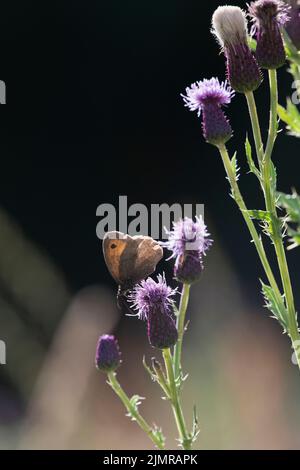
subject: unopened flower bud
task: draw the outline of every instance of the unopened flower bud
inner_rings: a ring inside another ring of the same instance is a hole
[[[296,48],[298,50],[300,50],[300,0],[287,0],[287,3],[290,4],[291,8],[290,13],[290,20],[285,26],[286,31],[293,44]]]
[[[183,283],[191,284],[199,280],[201,276],[203,269],[203,262],[202,257],[199,257],[198,251],[192,251],[190,252],[186,252],[180,256],[177,263],[174,268],[174,274],[177,280]]]
[[[117,341],[115,337],[111,335],[102,335],[99,339],[97,345],[95,362],[98,369],[104,372],[111,372],[117,369],[121,362],[121,357]]]
[[[150,344],[154,347],[158,349],[165,349],[174,346],[178,338],[178,334],[175,322],[169,310],[161,309],[158,307],[154,307],[150,309],[147,321],[147,327],[148,337]]]
[[[262,76],[256,60],[251,51],[248,45],[248,37],[246,16],[241,8],[234,6],[219,6],[213,15],[212,22],[213,27],[212,31],[223,49],[227,62],[227,78],[232,88],[238,92],[244,93],[256,90],[262,82]]]
[[[255,38],[257,42],[256,51],[256,56],[258,63],[262,68],[269,69],[276,69],[280,67],[285,63],[286,56],[281,31],[281,27],[285,25],[289,20],[289,8],[287,4],[280,0],[258,0],[249,4],[249,13],[253,23],[252,34]]]

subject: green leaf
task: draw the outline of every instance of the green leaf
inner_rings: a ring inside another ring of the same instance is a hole
[[[261,281],[262,287],[262,291],[265,301],[265,307],[268,308],[273,315],[273,318],[277,319],[285,331],[287,331],[287,320],[288,315],[284,303],[283,296],[281,296],[281,302],[279,302],[272,288],[273,287],[268,286]]]
[[[200,432],[199,425],[199,423],[197,413],[196,405],[194,405],[193,410],[193,415],[191,439],[191,441],[193,444],[196,440]]]
[[[287,221],[294,223],[296,223],[300,225],[300,197],[295,190],[292,194],[287,194],[280,192],[277,193],[277,204],[281,207],[286,210],[288,217]]]
[[[286,53],[289,60],[290,61],[298,65],[300,65],[300,54],[296,47],[294,45],[290,38],[285,29],[283,29],[283,34],[285,46]]]
[[[184,383],[187,379],[189,375],[188,373],[184,375],[181,370],[180,373],[175,380],[175,384],[177,389],[180,391],[182,390]]]
[[[295,120],[298,121],[299,124],[300,114],[296,105],[289,99],[287,101],[287,110],[290,115],[294,121]]]
[[[277,112],[280,119],[287,124],[289,124],[290,120],[290,118],[286,109],[282,106],[278,104],[277,108]]]
[[[283,220],[285,224],[288,222],[296,225],[295,229],[289,226],[287,228],[287,233],[289,237],[289,241],[290,245],[288,247],[289,250],[296,248],[300,245],[300,197],[294,189],[293,194],[288,194],[277,192],[277,205],[282,208],[286,211],[286,216]]]
[[[236,151],[231,160],[231,164],[234,175],[236,181],[238,181],[239,177],[239,170],[240,170],[237,163],[237,153]]]
[[[130,401],[130,409],[129,406],[126,406],[128,411],[126,415],[127,417],[131,418],[132,421],[136,421],[136,415],[138,412],[138,408],[141,403],[145,398],[138,395],[134,395],[130,398],[129,403]]]
[[[138,412],[138,408],[139,406],[145,398],[138,395],[133,395],[130,400],[131,405],[134,409],[134,410]]]
[[[273,193],[277,192],[276,191],[277,185],[277,172],[276,168],[271,160],[271,188]]]
[[[299,245],[300,247],[300,231],[299,227],[297,231],[290,228],[288,228],[288,234],[290,238],[289,239],[290,244],[287,249],[290,250],[298,247]]]
[[[256,51],[257,43],[257,42],[253,37],[249,35],[248,38],[248,44],[251,50],[254,52]]]
[[[261,175],[259,171],[254,162],[252,155],[252,148],[249,140],[247,135],[245,143],[245,150],[248,164],[250,172],[255,174],[259,180],[261,179]]]
[[[250,169],[250,171],[253,165],[255,166],[253,161],[252,154],[252,148],[247,134],[245,142],[245,149],[248,162]]]
[[[143,360],[142,362],[145,369],[149,374],[152,380],[155,381],[157,380],[157,376],[156,375],[152,370],[147,364],[146,361],[145,356],[143,356]]]
[[[153,430],[152,428],[152,433],[160,443],[162,448],[165,444],[165,436],[163,434],[162,429],[157,427],[158,426],[154,426]]]
[[[272,221],[270,212],[262,210],[248,210],[244,212],[247,212],[249,216],[253,219],[258,220],[269,223]]]
[[[274,192],[276,191],[277,185],[277,172],[276,167],[272,161],[271,162],[271,185]]]
[[[287,128],[289,132],[289,134],[296,137],[300,137],[300,113],[298,110],[296,105],[292,103],[292,102],[289,98],[287,101],[287,107],[286,109],[280,105],[278,105],[277,111],[280,118],[283,122],[287,124]]]

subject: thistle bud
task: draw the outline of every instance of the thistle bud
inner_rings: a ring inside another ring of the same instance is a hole
[[[221,144],[225,144],[232,136],[232,129],[230,124],[221,107],[230,103],[234,93],[228,85],[226,81],[221,83],[216,77],[209,80],[205,79],[191,85],[191,87],[186,88],[186,94],[182,96],[186,106],[192,111],[198,110],[198,116],[202,115],[202,130],[204,138],[209,143],[217,146]]]
[[[285,28],[287,33],[293,44],[296,48],[298,50],[300,50],[300,0],[287,0],[291,7],[290,14],[290,21],[286,24]]]
[[[232,88],[238,92],[244,93],[256,90],[262,82],[262,76],[257,63],[248,45],[248,37],[246,15],[239,7],[233,6],[222,6],[217,8],[213,15],[212,22],[213,27],[212,31],[223,49],[227,63],[227,78]]]
[[[200,279],[203,269],[203,258],[210,247],[212,243],[206,226],[201,216],[197,217],[195,223],[191,218],[186,218],[173,223],[173,230],[168,232],[168,241],[162,245],[172,252],[171,258],[175,258],[174,271],[174,275],[177,280],[183,283],[191,284]]]
[[[258,0],[249,4],[249,14],[252,19],[253,25],[252,30],[252,34],[255,38],[257,42],[256,52],[256,56],[258,63],[262,68],[269,69],[276,69],[280,67],[285,63],[286,56],[281,31],[281,27],[285,25],[289,20],[288,8],[287,4],[280,0]]]
[[[191,284],[199,280],[203,271],[203,262],[202,257],[199,257],[198,251],[192,251],[190,252],[186,252],[179,257],[177,262],[174,267],[174,273],[175,277],[179,282]]]
[[[119,366],[121,362],[121,357],[117,341],[114,336],[110,335],[102,335],[99,339],[97,345],[95,362],[98,369],[104,372],[111,372],[116,370]]]
[[[176,343],[178,338],[178,334],[176,326],[174,319],[171,315],[170,311],[165,309],[161,309],[158,307],[154,307],[150,309],[147,321],[147,330],[149,342],[152,346],[158,349],[164,349],[172,347]]]
[[[151,278],[146,279],[136,286],[129,295],[133,308],[137,310],[137,314],[141,319],[146,320],[148,337],[150,343],[154,348],[163,349],[173,346],[176,342],[178,338],[178,334],[172,312],[172,308],[173,302],[171,298],[176,293],[176,289],[173,289],[167,285],[164,276],[158,275],[158,281],[156,282]]]

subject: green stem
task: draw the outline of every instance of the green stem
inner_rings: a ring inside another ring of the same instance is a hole
[[[191,450],[192,446],[191,439],[187,430],[186,425],[181,406],[180,401],[178,390],[175,380],[172,357],[170,349],[163,349],[163,355],[167,374],[167,378],[170,391],[170,398],[175,419],[178,430],[180,437],[183,449],[187,450]]]
[[[268,165],[271,161],[271,158],[277,134],[278,127],[277,122],[277,114],[278,98],[277,75],[277,70],[269,70],[270,95],[270,115],[269,132],[267,145],[265,155],[265,160]]]
[[[277,134],[277,105],[278,101],[277,80],[277,75],[276,70],[269,70],[270,92],[270,116],[269,131],[267,145],[264,157],[263,168],[262,174],[266,206],[267,211],[269,211],[276,219],[277,217],[275,198],[275,195],[272,190],[271,183],[271,168],[272,162],[271,158]],[[259,122],[257,122],[257,126],[259,127]]]
[[[164,373],[159,362],[154,358],[153,357],[152,363],[152,367],[156,375],[156,379],[159,384],[164,392],[167,398],[170,397],[170,391],[168,383]]]
[[[269,70],[270,92],[270,119],[268,140],[265,154],[264,152],[255,100],[252,92],[246,95],[252,126],[256,149],[260,163],[266,208],[271,216],[272,237],[285,296],[288,319],[289,333],[300,369],[300,348],[296,346],[300,340],[294,303],[294,299],[286,256],[283,243],[282,232],[276,208],[276,195],[271,185],[272,154],[277,134],[277,109],[278,101],[277,78],[276,70]]]
[[[264,179],[266,207],[272,216],[273,228],[273,241],[276,253],[286,300],[286,304],[288,313],[289,333],[293,344],[300,340],[300,336],[298,331],[297,318],[295,308],[294,299],[290,276],[283,241],[282,232],[276,209],[276,194],[273,193],[270,183],[271,169],[272,162],[271,158],[277,134],[277,114],[278,98],[277,75],[276,70],[269,70],[270,96],[270,115],[269,136],[265,156],[263,180]],[[300,357],[298,347],[295,351],[300,368]]]
[[[265,191],[266,209],[272,214],[273,228],[273,241],[277,256],[283,285],[286,297],[287,309],[295,315],[294,301],[289,272],[282,238],[282,234],[276,208],[276,196],[272,190],[270,180],[271,182],[271,169],[272,161],[271,159],[277,132],[277,106],[278,102],[277,79],[277,75],[276,70],[269,70],[270,92],[270,117],[269,134],[267,146],[265,154],[264,163],[263,180]]]
[[[174,370],[175,378],[178,378],[180,374],[182,369],[181,364],[182,346],[185,326],[185,320],[187,308],[189,300],[190,288],[190,284],[184,283],[183,285],[179,309],[177,320],[178,340],[175,346],[174,351]]]
[[[164,445],[160,439],[156,435],[151,427],[140,414],[137,410],[132,404],[129,398],[119,383],[116,376],[116,372],[110,372],[106,375],[108,375],[108,383],[109,383],[124,405],[131,417],[134,418],[140,427],[149,437],[156,446],[160,449],[164,449]]]
[[[225,145],[221,145],[218,147],[222,158],[224,166],[232,191],[235,200],[242,214],[251,235],[263,267],[266,275],[270,284],[273,289],[278,301],[282,304],[282,298],[271,268],[266,255],[262,241],[258,234],[254,224],[251,218],[248,213],[246,205],[242,196],[232,168],[231,162]]]
[[[260,170],[262,170],[263,161],[264,157],[264,150],[262,138],[260,128],[258,116],[255,101],[253,92],[249,92],[245,94],[247,101],[252,127],[254,137],[256,152],[259,164]]]

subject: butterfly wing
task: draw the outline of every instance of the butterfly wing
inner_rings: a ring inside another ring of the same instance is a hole
[[[121,258],[126,248],[127,243],[126,236],[120,232],[108,232],[105,236],[103,240],[103,253],[106,264],[110,273],[117,283],[121,285],[123,284],[124,280],[122,276],[120,268],[121,266]]]
[[[155,240],[150,237],[133,237],[138,241],[137,254],[136,254],[134,270],[135,275],[134,282],[137,282],[147,277],[155,271],[156,266],[163,256],[163,249]]]
[[[120,232],[108,232],[104,238],[103,243],[103,251],[106,264],[112,276],[119,285],[124,289],[128,288],[147,277],[155,271],[157,264],[163,256],[163,251],[160,245],[150,237],[142,236],[137,236],[131,237]]]

